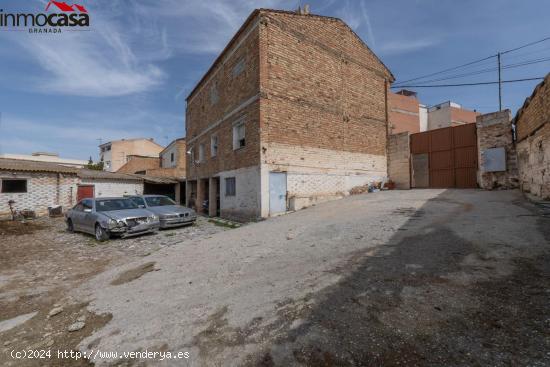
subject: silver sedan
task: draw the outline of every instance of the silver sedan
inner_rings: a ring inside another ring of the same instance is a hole
[[[66,219],[67,227],[70,232],[77,231],[93,234],[98,241],[104,241],[108,239],[113,235],[123,237],[128,237],[157,231],[160,225],[158,216],[152,212],[139,207],[134,201],[127,198],[90,198],[81,200],[76,206],[66,212]]]
[[[160,195],[138,195],[129,197],[139,206],[146,209],[158,215],[160,220],[160,228],[170,228],[184,225],[193,224],[196,220],[197,216],[195,211],[189,208],[177,204],[172,200],[166,196]]]

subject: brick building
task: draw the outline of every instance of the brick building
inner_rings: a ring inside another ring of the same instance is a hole
[[[525,102],[523,106],[518,112],[514,120],[514,124],[516,128],[516,146],[518,158],[518,162],[520,185],[522,190],[533,194],[545,199],[550,199],[550,74],[548,74],[543,82],[538,85],[531,96]]]
[[[209,214],[245,219],[265,217],[344,195],[353,187],[386,178],[387,100],[388,86],[394,79],[391,73],[356,34],[340,19],[308,14],[262,9],[252,13],[187,98],[186,127],[188,149],[187,162],[187,190],[188,204],[195,203],[199,210],[204,199],[209,199]]]
[[[420,103],[416,92],[406,90],[402,90],[395,93],[390,92],[388,95],[389,125],[389,134],[398,134],[404,132],[415,133],[425,131],[428,129],[428,111],[426,106]]]

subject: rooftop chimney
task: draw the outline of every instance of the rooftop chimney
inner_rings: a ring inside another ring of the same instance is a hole
[[[298,7],[298,9],[296,11],[297,14],[302,15],[309,15],[310,13],[310,5],[308,4],[306,4],[302,7]]]

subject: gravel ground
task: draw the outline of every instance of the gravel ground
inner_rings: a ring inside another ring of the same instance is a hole
[[[68,233],[62,218],[43,218],[24,224],[17,222],[0,222],[0,311],[0,366],[73,366],[88,365],[88,361],[69,359],[15,359],[10,356],[12,351],[33,350],[74,350],[82,339],[111,320],[111,315],[90,313],[86,308],[88,301],[71,295],[75,288],[102,272],[145,258],[164,248],[185,248],[201,238],[207,238],[226,229],[199,218],[196,225],[163,231],[157,234],[125,239],[116,239],[101,243],[89,235]],[[122,283],[138,278],[141,274],[135,273],[122,274],[118,281]],[[140,270],[144,273],[155,269],[146,267]],[[71,332],[67,330],[72,326],[81,329]]]
[[[550,260],[549,256],[550,230],[549,219],[544,217],[516,191],[445,190],[414,190],[375,193],[350,197],[194,241],[187,246],[166,247],[141,259],[102,272],[72,292],[72,296],[88,304],[87,312],[94,315],[109,315],[110,320],[94,330],[80,344],[80,351],[156,351],[189,352],[189,359],[150,360],[95,358],[95,364],[215,366],[373,366],[397,365],[418,366],[468,366],[472,365],[515,366],[550,366]]]

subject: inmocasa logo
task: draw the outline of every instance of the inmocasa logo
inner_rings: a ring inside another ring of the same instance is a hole
[[[77,4],[70,5],[64,2],[50,0],[47,4],[45,10],[46,13],[4,13],[4,9],[0,9],[0,27],[7,28],[6,30],[22,31],[24,27],[28,29],[29,33],[61,33],[62,29],[71,30],[83,30],[80,28],[87,28],[90,24],[90,17],[88,11],[83,5]]]

